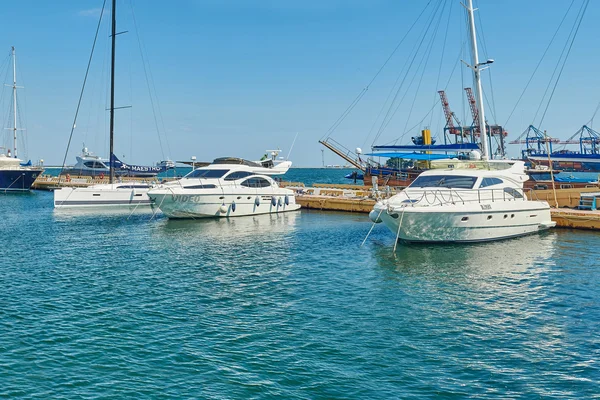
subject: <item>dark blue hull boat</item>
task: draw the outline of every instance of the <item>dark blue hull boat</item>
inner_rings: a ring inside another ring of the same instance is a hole
[[[40,168],[24,168],[22,169],[0,169],[0,192],[4,193],[9,192],[25,192],[30,190],[32,185],[36,179],[44,170]]]

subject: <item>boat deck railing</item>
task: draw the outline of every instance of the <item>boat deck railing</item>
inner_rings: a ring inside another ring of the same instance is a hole
[[[521,189],[507,187],[500,189],[454,189],[450,188],[438,189],[426,189],[414,196],[411,196],[409,191],[403,191],[407,198],[402,202],[409,206],[418,204],[437,205],[449,205],[473,203],[483,203],[513,201],[526,201],[534,196],[531,189]]]

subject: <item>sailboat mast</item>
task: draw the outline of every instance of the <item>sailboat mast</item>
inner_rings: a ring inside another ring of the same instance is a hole
[[[472,0],[468,0],[468,5],[467,9],[469,18],[470,31],[472,50],[474,78],[475,82],[476,90],[477,103],[479,110],[479,125],[481,134],[482,150],[482,160],[489,160],[489,155],[487,135],[484,112],[483,95],[480,74],[480,67],[486,63],[480,65],[478,57],[478,50],[477,46],[475,25],[474,18],[474,12]]]
[[[116,36],[116,0],[112,0],[112,36],[111,34],[112,41],[111,66],[111,77],[110,100],[110,139],[109,164],[110,168],[109,179],[109,183],[112,184],[114,179],[114,168],[113,164],[112,159],[114,144],[114,106],[115,84],[115,58]]]
[[[16,61],[15,48],[16,47],[12,46],[13,71],[13,115],[14,119],[13,130],[13,157],[17,159],[17,96],[16,73]]]

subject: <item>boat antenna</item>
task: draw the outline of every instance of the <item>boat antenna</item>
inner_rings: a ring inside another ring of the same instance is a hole
[[[479,123],[481,135],[482,149],[482,160],[487,161],[489,158],[489,154],[485,119],[484,112],[483,95],[480,74],[480,70],[487,68],[486,66],[494,62],[490,59],[483,63],[479,63],[474,16],[473,0],[468,0],[468,6],[466,7],[468,12],[471,41],[473,64],[472,66],[467,64],[474,72],[474,77],[476,89],[478,107],[479,109]]]
[[[114,166],[113,159],[114,137],[114,105],[115,83],[115,58],[116,36],[116,0],[112,0],[112,30],[111,41],[112,45],[111,56],[111,77],[110,100],[110,128],[109,163],[109,184],[112,184],[114,180]]]
[[[294,146],[296,140],[299,133],[297,132],[295,136],[287,156],[286,161],[288,161],[291,154],[291,152]]]

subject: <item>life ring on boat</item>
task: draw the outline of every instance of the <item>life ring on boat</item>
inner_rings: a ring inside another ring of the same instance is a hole
[[[100,173],[99,175],[99,179],[101,180],[104,179],[105,176],[104,173]]]
[[[66,182],[70,182],[71,180],[70,174],[67,174],[66,177]]]

